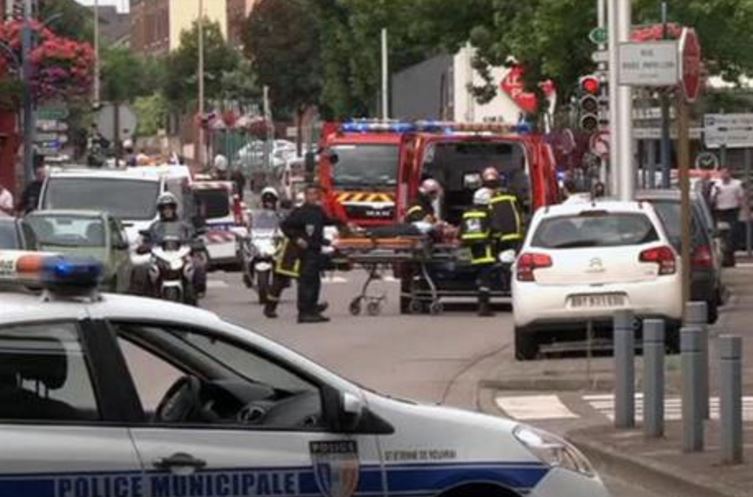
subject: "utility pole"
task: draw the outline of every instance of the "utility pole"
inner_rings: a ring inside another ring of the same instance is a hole
[[[600,29],[607,29],[607,23],[606,0],[596,0],[597,18],[597,27]],[[602,158],[601,165],[599,172],[599,181],[607,186],[608,173],[610,164],[608,160]],[[601,62],[597,64],[600,78],[606,73],[608,69],[607,64]],[[607,44],[603,43],[599,43],[597,46],[598,52],[603,52],[607,50]],[[601,84],[602,97],[605,86],[612,88],[611,86]],[[614,194],[614,189],[610,191]]]
[[[196,149],[197,158],[200,165],[204,166],[206,161],[204,151],[205,134],[202,120],[205,112],[204,103],[204,15],[203,0],[198,0],[198,70],[198,110],[199,118],[198,143]]]
[[[382,117],[384,120],[389,119],[389,80],[388,57],[388,46],[387,29],[383,28],[381,32],[382,70]]]
[[[94,0],[93,13],[94,11],[94,44],[95,58],[94,62],[93,101],[94,105],[98,107],[101,100],[100,73],[101,69],[100,58],[100,35],[99,4],[99,0]]]
[[[24,83],[23,99],[24,157],[23,164],[26,184],[32,182],[34,178],[33,163],[34,165],[34,152],[33,150],[35,125],[33,100],[33,96],[31,88],[31,82],[33,78],[33,69],[30,56],[33,46],[31,25],[32,9],[32,0],[24,0],[24,23],[22,33],[22,71]]]
[[[612,195],[617,195],[619,191],[619,183],[618,170],[620,166],[620,158],[619,151],[621,136],[619,132],[619,119],[618,96],[619,83],[618,72],[619,68],[618,57],[619,59],[617,6],[618,0],[607,0],[608,23],[607,27],[608,41],[608,57],[609,71],[608,75],[609,97],[609,112],[610,134],[609,161],[610,170],[609,177],[609,190]]]
[[[616,131],[615,135],[618,139],[616,144],[617,160],[613,165],[618,177],[618,194],[621,201],[633,200],[635,188],[635,176],[633,152],[632,113],[633,108],[631,87],[615,85],[613,91],[617,96],[617,110]],[[612,0],[613,14],[610,19],[610,29],[616,29],[616,44],[630,41],[631,21],[631,2],[627,0]],[[619,70],[619,57],[618,46],[610,47],[610,54],[614,49],[615,55],[614,64],[610,64],[611,73],[616,77]]]
[[[670,118],[670,99],[667,90],[660,90],[661,122],[661,136],[660,151],[662,178],[661,184],[662,188],[666,189],[670,188],[671,158]],[[663,29],[663,39],[668,39],[668,21],[667,2],[663,0],[661,8],[661,14]]]

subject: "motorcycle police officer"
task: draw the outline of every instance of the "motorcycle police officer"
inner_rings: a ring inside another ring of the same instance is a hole
[[[262,209],[274,211],[278,211],[278,206],[279,196],[275,188],[270,186],[266,186],[261,192],[261,203]]]
[[[491,189],[481,188],[475,192],[473,199],[473,207],[463,213],[460,238],[463,244],[471,250],[471,263],[478,268],[478,316],[493,316],[490,304],[491,280],[496,259],[493,247],[494,243],[492,236],[490,214]]]
[[[321,188],[317,185],[310,185],[306,188],[304,204],[294,209],[287,218],[282,221],[280,228],[286,238],[279,254],[275,270],[275,277],[264,311],[265,316],[269,318],[277,317],[276,310],[280,295],[289,278],[298,278],[297,302],[299,323],[317,323],[330,321],[321,314],[327,307],[327,303],[318,303],[321,287],[321,272],[323,265],[322,247],[327,243],[324,237],[324,227],[328,225],[341,225],[342,223],[329,217],[321,205]]]

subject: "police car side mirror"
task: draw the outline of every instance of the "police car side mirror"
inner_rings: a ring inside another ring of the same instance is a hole
[[[339,416],[339,423],[342,430],[346,432],[351,432],[355,431],[359,424],[363,415],[364,407],[362,400],[354,394],[347,392],[343,392],[341,395],[341,404]]]

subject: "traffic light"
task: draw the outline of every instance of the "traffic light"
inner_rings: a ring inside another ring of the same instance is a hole
[[[579,102],[579,125],[582,130],[590,133],[598,131],[600,122],[599,117],[599,100],[601,92],[601,82],[597,76],[593,75],[589,75],[581,78],[579,82],[579,87],[581,95]]]

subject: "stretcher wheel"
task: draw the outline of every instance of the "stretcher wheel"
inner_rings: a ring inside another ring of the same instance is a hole
[[[349,312],[354,316],[358,316],[361,312],[361,303],[360,298],[357,298],[352,301],[351,302],[349,306]]]
[[[432,302],[429,306],[429,311],[431,315],[437,315],[442,313],[443,311],[443,304],[440,302]]]
[[[367,304],[367,313],[371,316],[376,316],[380,314],[381,310],[381,306],[379,302],[377,301],[372,301]]]
[[[409,312],[413,314],[418,314],[422,312],[423,310],[423,306],[421,301],[417,299],[411,299],[409,305]]]

